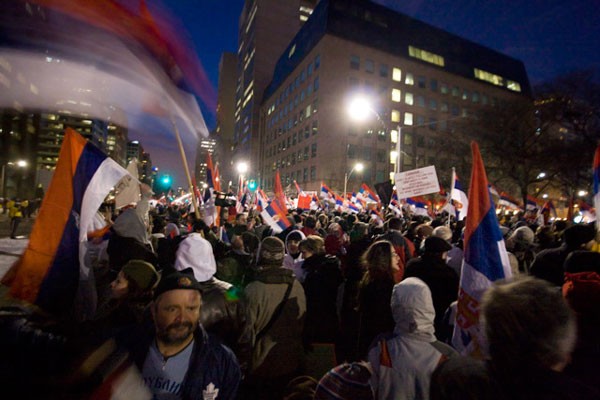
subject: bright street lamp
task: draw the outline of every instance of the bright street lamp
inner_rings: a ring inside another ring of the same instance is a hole
[[[346,196],[347,186],[348,181],[350,177],[355,170],[360,173],[364,170],[364,166],[363,164],[359,162],[360,163],[356,163],[350,171],[349,173],[345,173],[344,180],[344,186],[343,195]]]
[[[370,100],[365,97],[356,97],[348,104],[348,113],[351,118],[356,121],[365,121],[369,116],[369,114],[374,114],[381,123],[386,131],[389,129],[377,111],[372,108]],[[402,127],[398,124],[397,128],[398,130],[398,136],[397,136],[395,153],[396,165],[395,164],[396,173],[400,173],[400,159],[401,147]]]
[[[240,175],[244,175],[248,170],[249,168],[248,163],[244,162],[239,162],[236,167],[237,171]]]

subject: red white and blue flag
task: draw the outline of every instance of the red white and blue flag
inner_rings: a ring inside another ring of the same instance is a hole
[[[72,129],[67,127],[52,181],[45,196],[31,234],[27,249],[2,280],[4,284],[10,285],[10,294],[14,297],[37,305],[49,312],[58,314],[72,311],[76,294],[79,286],[93,279],[93,272],[84,262],[87,234],[92,228],[94,217],[109,191],[126,175],[127,171]],[[89,293],[89,301],[95,301],[95,293]]]
[[[275,234],[279,233],[288,228],[291,224],[287,217],[287,214],[284,207],[282,207],[278,198],[274,198],[269,204],[261,213],[264,222],[270,226]]]
[[[521,208],[518,201],[506,193],[505,192],[501,192],[500,197],[498,203],[499,206],[502,206],[512,210],[517,210],[521,209]]]
[[[423,198],[419,196],[415,197],[411,197],[406,199],[406,203],[410,206],[410,208],[415,215],[417,215],[428,216],[429,214],[427,207],[427,201]]]
[[[330,188],[324,183],[322,181],[320,189],[320,198],[329,199],[332,197],[332,192]]]
[[[600,144],[596,149],[593,164],[593,188],[594,198],[593,198],[595,210],[600,210]],[[600,230],[600,224],[596,223],[597,230]]]
[[[480,303],[484,292],[489,288],[494,281],[511,276],[509,260],[497,219],[493,202],[488,187],[488,183],[483,161],[476,143],[472,142],[473,165],[469,190],[470,208],[467,216],[464,243],[464,257],[460,280],[457,313],[452,341],[453,346],[464,354],[468,354],[481,357],[484,344],[483,337],[479,322]]]
[[[363,182],[359,191],[365,201],[368,201],[380,203],[380,199],[378,195],[367,185]]]
[[[452,186],[450,196],[453,205],[455,209],[457,220],[462,221],[467,216],[468,210],[468,198],[459,180],[458,176],[453,167],[452,176]]]

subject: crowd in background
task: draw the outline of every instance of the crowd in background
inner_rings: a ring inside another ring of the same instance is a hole
[[[518,213],[510,220],[500,221],[514,278],[497,284],[485,294],[482,311],[489,351],[478,359],[460,356],[452,346],[453,323],[462,264],[463,222],[445,215],[435,217],[386,215],[383,224],[363,213],[295,210],[288,213],[290,227],[275,234],[254,210],[222,215],[221,226],[209,227],[185,207],[159,205],[153,209],[143,202],[114,216],[109,208],[97,216],[108,224],[89,236],[87,261],[93,267],[97,297],[95,312],[80,322],[51,319],[15,306],[2,316],[0,377],[28,393],[57,393],[56,398],[84,398],[96,393],[122,365],[114,360],[129,359],[136,366],[146,394],[155,398],[282,399],[426,399],[600,398],[597,361],[600,354],[600,253],[592,251],[597,233],[593,225],[569,225],[563,221],[540,225]]]

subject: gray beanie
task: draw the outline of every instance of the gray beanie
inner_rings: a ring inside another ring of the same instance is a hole
[[[285,249],[283,241],[278,238],[274,237],[267,237],[262,240],[259,248],[258,255],[258,265],[282,266],[285,253]]]

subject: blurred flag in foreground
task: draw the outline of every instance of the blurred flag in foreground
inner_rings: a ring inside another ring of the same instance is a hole
[[[452,341],[453,346],[464,354],[482,356],[483,336],[479,322],[479,309],[483,293],[490,287],[493,281],[511,276],[509,261],[503,239],[496,216],[494,207],[488,187],[488,183],[483,161],[476,143],[472,142],[473,165],[469,190],[469,212],[466,219],[466,227],[464,241],[464,256],[459,288],[457,312]]]
[[[96,212],[111,189],[122,177],[126,175],[127,171],[72,129],[67,128],[54,175],[42,204],[31,234],[28,246],[24,253],[5,276],[2,283],[10,285],[10,294],[14,297],[33,303],[50,312],[58,314],[71,311],[76,292],[81,282],[93,279],[93,273],[84,264],[85,243]]]

